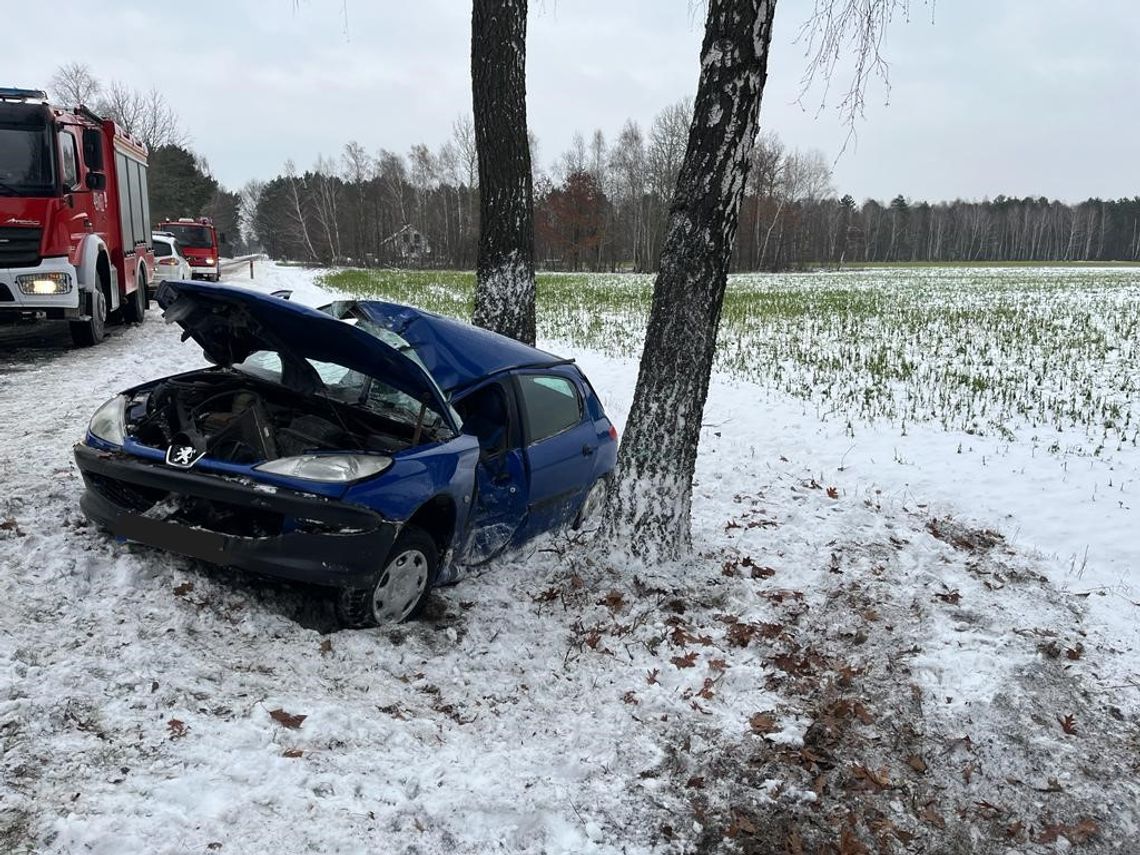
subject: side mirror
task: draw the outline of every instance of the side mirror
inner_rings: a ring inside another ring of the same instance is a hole
[[[83,161],[88,170],[99,172],[104,171],[103,146],[103,138],[101,130],[94,128],[85,128],[82,137]]]
[[[88,189],[95,191],[102,191],[106,189],[107,183],[106,175],[101,172],[88,172],[86,178],[86,185]]]

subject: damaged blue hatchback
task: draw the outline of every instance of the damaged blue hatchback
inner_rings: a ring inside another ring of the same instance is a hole
[[[167,317],[201,346],[212,367],[163,378],[125,391],[99,408],[74,453],[86,485],[81,507],[88,517],[117,536],[213,563],[336,588],[337,613],[344,626],[359,627],[404,621],[420,612],[431,587],[453,581],[459,567],[481,563],[540,534],[565,525],[579,525],[599,509],[616,459],[617,433],[585,375],[570,361],[484,330],[410,307],[377,301],[343,301],[316,310],[256,291],[196,282],[166,282],[156,296]]]

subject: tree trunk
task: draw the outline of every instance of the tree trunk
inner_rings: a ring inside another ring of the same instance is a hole
[[[530,344],[535,342],[535,297],[532,169],[527,131],[525,92],[525,54],[527,0],[474,0],[472,22],[472,69],[474,124],[480,188],[480,227],[474,324]]]
[[[690,514],[693,474],[731,256],[764,87],[775,0],[710,0],[701,58],[701,72],[687,148],[671,206],[634,398],[606,511],[607,534],[643,560],[668,560],[680,557],[691,548]]]

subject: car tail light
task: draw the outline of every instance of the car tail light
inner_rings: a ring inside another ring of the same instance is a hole
[[[612,440],[617,441],[618,439],[618,432],[615,426],[611,423],[609,430],[609,435]]]
[[[167,258],[162,258],[157,261],[157,264],[161,266],[177,266],[177,260],[171,256]]]

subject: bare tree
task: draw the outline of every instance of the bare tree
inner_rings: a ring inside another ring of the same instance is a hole
[[[290,159],[286,161],[285,172],[291,205],[289,212],[289,216],[294,228],[303,241],[309,260],[314,261],[318,260],[318,256],[311,239],[308,227],[308,218],[302,196],[307,192],[303,179],[298,179],[294,162]]]
[[[102,88],[100,82],[93,74],[87,64],[78,62],[70,62],[59,67],[53,75],[49,83],[50,94],[55,102],[69,106],[91,105],[97,100]]]
[[[182,129],[176,113],[159,91],[155,87],[144,93],[118,81],[112,81],[99,97],[93,108],[101,115],[112,119],[129,133],[138,137],[151,149],[167,145],[184,146],[188,137]]]
[[[260,238],[256,229],[256,215],[265,187],[265,182],[255,179],[251,179],[241,188],[239,202],[239,218],[242,236],[246,246],[253,246]]]
[[[673,559],[689,551],[692,481],[730,259],[751,152],[758,128],[759,108],[765,82],[775,0],[710,0],[701,55],[701,71],[686,152],[674,193],[635,394],[606,511],[606,528],[611,538],[646,560]]]
[[[690,511],[696,456],[731,255],[754,141],[758,130],[776,0],[709,0],[699,82],[686,152],[673,197],[634,398],[613,483],[607,498],[605,527],[610,539],[645,560],[678,558],[691,548]],[[906,0],[816,0],[816,12],[807,29],[823,72],[830,73],[839,46],[853,44],[857,61],[856,84],[860,92],[878,56],[881,33],[895,8],[905,8]],[[862,102],[849,94],[845,104]]]
[[[533,179],[527,133],[525,86],[527,0],[474,0],[472,20],[472,89],[480,191],[480,233],[473,323],[533,345],[535,339],[535,309]]]

